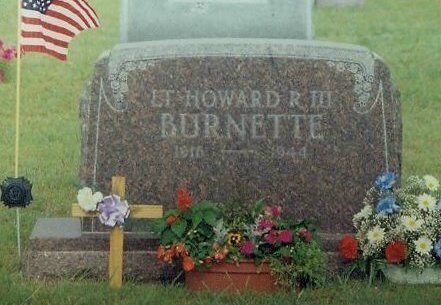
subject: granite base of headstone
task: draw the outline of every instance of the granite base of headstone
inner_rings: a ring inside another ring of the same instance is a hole
[[[105,232],[99,233],[84,233],[81,229],[80,218],[42,218],[37,221],[30,238],[24,271],[26,276],[37,278],[72,278],[81,277],[108,279],[109,238],[109,234]],[[178,274],[170,266],[160,263],[156,258],[156,250],[158,243],[158,238],[148,233],[126,233],[124,239],[123,275],[125,279],[140,281],[159,281],[166,282],[171,280]]]
[[[364,5],[365,0],[315,0],[316,5],[319,6],[338,7],[352,7],[350,6],[356,7],[360,7]]]

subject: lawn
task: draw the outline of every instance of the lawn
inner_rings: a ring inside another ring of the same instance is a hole
[[[366,46],[382,56],[389,66],[395,83],[401,92],[403,127],[403,176],[430,173],[441,178],[441,132],[441,2],[437,0],[367,0],[364,8],[320,8],[315,10],[314,20],[317,39],[359,44]],[[22,239],[25,245],[37,218],[48,216],[69,216],[69,204],[74,200],[78,184],[78,173],[80,154],[78,99],[91,72],[94,62],[101,52],[113,46],[118,40],[119,1],[99,0],[89,0],[99,13],[102,29],[84,32],[71,43],[69,62],[61,63],[41,54],[27,54],[22,62],[23,69],[20,174],[29,177],[34,183],[34,203],[22,212]],[[336,281],[316,290],[306,290],[299,298],[294,295],[258,296],[249,295],[232,297],[200,294],[189,295],[184,289],[127,283],[120,294],[109,290],[105,282],[100,283],[84,280],[50,282],[29,280],[22,277],[19,271],[20,263],[17,257],[14,225],[15,211],[0,207],[0,304],[149,304],[210,304],[248,304],[425,304],[438,303],[441,298],[441,287],[407,287],[384,284],[368,287],[365,282],[350,281],[347,285]],[[14,175],[14,125],[15,97],[14,72],[12,66],[10,80],[6,85],[0,85],[0,179]],[[15,0],[0,0],[0,36],[8,42],[15,43],[16,19]]]

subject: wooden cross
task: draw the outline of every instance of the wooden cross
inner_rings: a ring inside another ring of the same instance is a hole
[[[108,266],[110,285],[113,288],[121,288],[122,284],[123,262],[123,254],[124,232],[123,227],[116,227],[111,229],[110,237],[109,268]],[[130,205],[130,218],[137,219],[150,219],[161,218],[163,215],[163,209],[162,205],[141,205]],[[117,177],[112,177],[112,194],[119,195],[122,200],[125,196],[125,177],[115,176]],[[72,217],[97,217],[98,213],[92,213],[83,211],[78,204],[72,204]]]

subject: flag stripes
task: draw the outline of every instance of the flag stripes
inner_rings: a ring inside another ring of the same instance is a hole
[[[50,1],[38,0],[23,0],[21,12],[21,46],[23,52],[39,52],[48,54],[62,60],[67,60],[68,48],[69,43],[77,34],[86,29],[95,28],[99,27],[99,20],[95,12],[85,0],[54,0]]]

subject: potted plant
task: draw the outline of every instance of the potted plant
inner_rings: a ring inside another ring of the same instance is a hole
[[[394,282],[407,283],[441,283],[441,194],[438,181],[435,177],[427,175],[423,177],[410,176],[401,188],[394,188],[397,176],[393,173],[387,172],[377,178],[374,186],[367,192],[362,210],[354,216],[353,221],[356,231],[355,236],[347,235],[340,241],[339,248],[340,255],[347,261],[353,261],[351,269],[360,268],[368,272],[372,279],[378,271],[382,271],[387,278]]]
[[[326,274],[326,256],[315,239],[313,222],[304,220],[283,219],[281,207],[276,205],[265,205],[263,201],[259,201],[251,208],[218,204],[208,201],[194,203],[189,193],[184,189],[177,189],[178,208],[165,213],[164,217],[155,222],[155,231],[160,234],[160,245],[157,251],[157,258],[165,263],[181,265],[185,273],[186,286],[191,290],[209,289],[213,291],[241,291],[246,289],[262,292],[270,292],[278,288],[294,288],[310,284],[319,284],[323,282]]]

